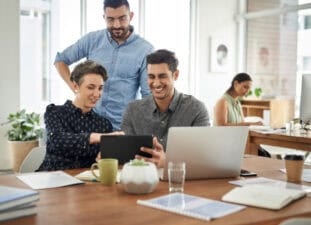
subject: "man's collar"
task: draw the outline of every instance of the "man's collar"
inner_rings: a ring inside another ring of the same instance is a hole
[[[175,111],[178,104],[178,101],[180,94],[175,88],[174,90],[174,95],[172,100],[169,105],[168,110],[172,112],[174,112]],[[155,112],[159,111],[156,103],[154,99],[155,98],[152,98],[153,102],[152,106],[153,108],[153,112]]]

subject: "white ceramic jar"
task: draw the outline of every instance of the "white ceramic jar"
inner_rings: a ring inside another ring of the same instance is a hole
[[[159,181],[158,173],[155,164],[149,162],[139,161],[135,160],[130,162],[129,162],[124,165],[122,171],[121,170],[120,180],[124,188],[125,192],[133,194],[143,194],[150,193],[154,191]]]

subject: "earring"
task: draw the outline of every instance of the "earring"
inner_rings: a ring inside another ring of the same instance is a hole
[[[73,91],[76,93],[79,91],[76,89]]]

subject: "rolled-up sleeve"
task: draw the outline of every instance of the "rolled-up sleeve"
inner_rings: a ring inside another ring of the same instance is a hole
[[[57,52],[56,57],[54,63],[61,61],[68,65],[70,65],[75,62],[76,62],[85,57],[88,57],[88,53],[87,48],[89,35],[85,35],[75,43],[71,45],[65,49],[61,52]]]

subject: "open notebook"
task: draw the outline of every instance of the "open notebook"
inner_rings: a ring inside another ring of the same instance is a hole
[[[172,194],[165,195],[158,197],[146,200],[137,200],[138,204],[158,209],[175,213],[207,221],[210,220],[222,217],[229,214],[237,212],[244,209],[245,206],[236,205],[210,199],[202,197],[192,195],[180,193],[170,193]]]
[[[269,209],[278,210],[284,207],[294,200],[301,198],[306,195],[306,192],[302,190],[288,189],[277,187],[262,185],[247,185],[240,187],[236,187],[224,195],[221,200],[225,201],[246,205]]]

